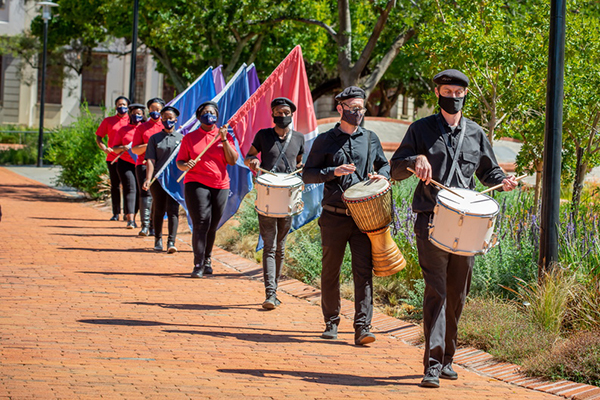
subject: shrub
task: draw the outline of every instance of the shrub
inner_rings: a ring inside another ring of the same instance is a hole
[[[100,188],[102,177],[106,172],[105,154],[99,150],[95,141],[95,132],[101,121],[101,117],[93,116],[85,103],[81,108],[80,117],[70,126],[56,129],[49,137],[46,157],[50,162],[63,166],[56,183],[76,188],[94,198],[100,198],[102,194]]]
[[[600,386],[600,330],[596,331],[591,331],[581,332],[564,341],[551,350],[535,354],[532,358],[526,361],[523,366],[526,372],[533,375],[541,376],[552,379],[566,379],[591,385]]]
[[[0,143],[11,144],[23,144],[25,148],[17,149],[11,149],[0,151],[0,165],[29,165],[37,163],[37,157],[38,135],[33,133],[24,134],[19,132],[27,129],[21,126],[10,126],[3,126],[0,132]],[[48,140],[47,133],[44,137],[46,144]]]
[[[497,358],[503,361],[518,363],[542,351],[549,351],[558,337],[556,333],[547,331],[531,320],[527,314],[520,312],[518,307],[513,303],[494,297],[469,299],[465,306],[461,321],[458,327],[460,344],[472,346],[488,352]]]

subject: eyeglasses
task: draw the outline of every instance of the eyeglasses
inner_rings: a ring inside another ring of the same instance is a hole
[[[353,113],[357,114],[358,113],[364,113],[368,110],[366,108],[362,107],[352,107],[344,103],[340,103],[344,108],[344,105],[347,109]]]

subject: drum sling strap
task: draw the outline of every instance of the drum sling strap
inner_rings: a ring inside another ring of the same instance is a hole
[[[271,170],[271,172],[275,172],[276,167],[283,157],[283,159],[287,173],[290,173],[294,170],[290,166],[286,156],[285,158],[285,153],[291,141],[292,133],[294,131],[290,130],[288,133],[283,146],[281,144],[278,135],[273,128],[273,133],[275,136],[275,143],[279,149],[280,153],[278,157]]]
[[[448,174],[444,183],[445,186],[450,186],[453,176],[456,174],[460,182],[464,188],[468,188],[468,185],[464,176],[461,171],[458,167],[458,161],[460,153],[463,143],[465,135],[465,123],[464,116],[461,117],[460,126],[460,132],[456,149],[453,149],[451,144],[446,139],[446,135],[449,135],[444,128],[441,119],[442,118],[440,114],[437,114],[436,119],[441,133],[445,143],[448,151],[452,158],[452,163],[449,174]]]

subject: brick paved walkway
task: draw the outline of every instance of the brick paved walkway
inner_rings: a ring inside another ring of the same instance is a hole
[[[193,253],[184,241],[179,244],[181,252],[175,255],[157,254],[151,251],[152,239],[137,237],[120,222],[109,222],[110,213],[89,203],[75,202],[54,190],[0,167],[0,203],[3,215],[0,229],[0,399],[142,398],[171,399],[317,399],[350,398],[391,399],[556,399],[560,397],[509,384],[458,367],[459,381],[442,381],[442,388],[435,390],[417,387],[422,371],[420,350],[381,332],[371,347],[354,347],[351,321],[343,318],[339,341],[325,341],[318,338],[323,327],[320,308],[305,299],[281,293],[282,307],[270,312],[262,311],[263,284],[222,263],[215,263],[215,276],[200,280],[188,279]],[[227,263],[228,253],[219,250],[217,258]]]

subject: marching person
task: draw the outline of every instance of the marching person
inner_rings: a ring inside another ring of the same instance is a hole
[[[423,306],[425,345],[424,360],[424,376],[420,386],[439,388],[439,378],[457,379],[458,375],[452,368],[457,338],[457,326],[470,286],[474,257],[456,255],[440,249],[429,241],[428,226],[436,204],[437,190],[430,182],[435,180],[447,186],[474,189],[474,174],[486,187],[502,183],[505,191],[513,190],[518,183],[514,177],[507,177],[498,165],[490,144],[482,128],[474,122],[463,116],[462,110],[468,91],[469,78],[458,70],[449,69],[441,72],[434,76],[435,90],[441,112],[413,122],[391,161],[393,179],[404,180],[413,174],[406,169],[411,167],[421,181],[415,190],[412,207],[417,216],[415,227],[419,262],[425,282],[425,289]]]
[[[145,155],[148,141],[151,136],[163,130],[163,126],[160,113],[165,104],[164,100],[160,98],[152,98],[147,103],[150,118],[145,122],[139,125],[136,130],[132,144],[132,151],[138,156],[135,168],[139,191],[139,205],[141,225],[139,236],[148,236],[154,234],[153,230],[151,210],[152,208],[152,197],[150,191],[141,189],[146,177],[146,166]]]
[[[148,140],[145,157],[146,161],[146,175],[143,187],[144,190],[150,190],[152,194],[153,207],[153,219],[155,243],[154,250],[161,252],[163,251],[163,243],[162,238],[163,222],[165,211],[167,215],[168,225],[167,254],[178,252],[175,243],[178,228],[179,216],[179,203],[170,195],[165,191],[158,181],[154,181],[151,186],[150,183],[157,173],[169,160],[169,159],[180,143],[183,137],[181,133],[175,130],[175,125],[180,114],[179,110],[171,106],[167,106],[161,109],[161,115],[163,130],[151,136]]]
[[[145,122],[144,105],[136,103],[129,105],[129,124],[119,129],[114,138],[113,151],[118,155],[117,166],[119,177],[123,187],[124,207],[124,212],[126,216],[128,229],[138,228],[135,222],[135,215],[138,209],[138,204],[137,181],[135,171],[135,161],[129,152],[132,147],[133,138],[137,127],[143,122]]]
[[[193,224],[192,235],[192,244],[194,255],[194,266],[191,278],[201,278],[206,274],[212,274],[211,257],[218,224],[223,214],[228,197],[230,180],[225,166],[235,164],[238,157],[233,139],[228,133],[227,126],[217,128],[216,123],[218,119],[218,105],[210,100],[200,105],[196,111],[196,117],[201,123],[200,128],[187,134],[183,139],[177,159],[177,165],[180,170],[187,171],[184,181],[185,189],[185,200]],[[203,150],[207,150],[199,160],[195,160]]]
[[[302,157],[304,153],[304,135],[291,129],[292,117],[296,109],[295,104],[289,99],[281,97],[274,99],[271,103],[272,115],[275,127],[260,130],[256,134],[244,162],[252,171],[257,172],[259,167],[271,172],[290,173],[302,167]],[[258,213],[260,235],[264,242],[262,262],[266,299],[261,306],[266,309],[273,309],[280,304],[276,292],[285,255],[285,241],[292,224],[292,216],[280,217],[273,217],[265,216]],[[256,157],[261,153],[261,161]]]
[[[104,119],[99,126],[96,132],[96,142],[99,148],[107,155],[106,159],[109,175],[111,190],[111,199],[113,215],[110,220],[118,222],[121,211],[121,183],[119,177],[116,163],[112,165],[112,161],[118,156],[113,151],[111,147],[112,145],[111,141],[119,129],[129,123],[128,108],[130,102],[128,98],[124,96],[119,96],[115,101],[115,105],[117,114]],[[103,137],[107,137],[107,144],[104,144]]]
[[[354,340],[356,345],[364,345],[375,341],[375,335],[369,331],[373,312],[373,303],[371,242],[368,236],[359,230],[342,199],[343,192],[354,184],[369,179],[387,179],[389,175],[389,166],[378,138],[376,134],[359,126],[366,110],[364,107],[365,93],[361,88],[349,86],[336,96],[337,110],[341,116],[341,121],[332,129],[317,136],[306,161],[303,176],[304,183],[325,183],[322,203],[323,209],[319,222],[323,251],[321,285],[321,303],[326,327],[321,337],[327,339],[336,339],[340,316],[340,272],[347,242],[352,252],[352,266],[355,294]]]

